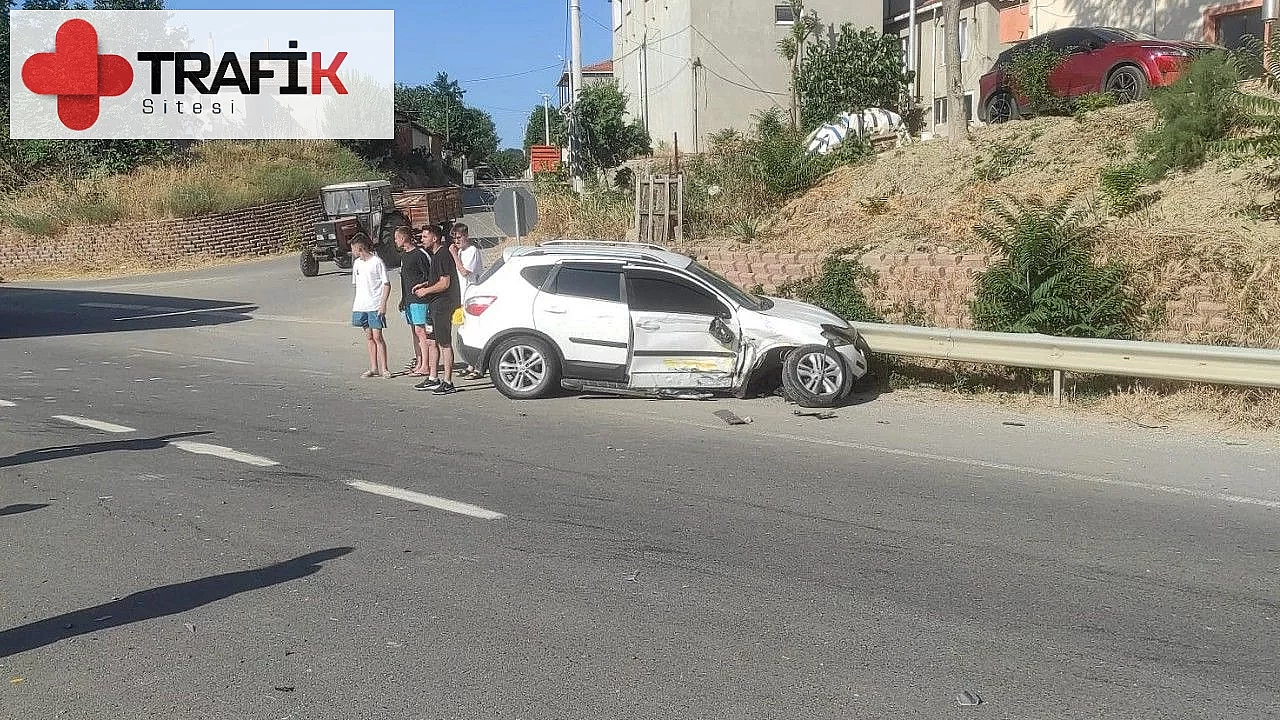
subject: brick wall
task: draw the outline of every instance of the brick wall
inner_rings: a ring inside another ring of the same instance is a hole
[[[0,276],[13,271],[21,272],[34,266],[139,263],[149,267],[162,267],[168,263],[199,257],[259,256],[280,253],[312,233],[313,224],[323,219],[323,209],[317,197],[271,203],[242,210],[191,217],[71,227],[58,237],[28,237],[8,230],[0,238]]]
[[[877,281],[865,289],[868,301],[890,322],[935,327],[972,328],[969,305],[975,294],[975,276],[989,265],[991,257],[978,254],[884,253],[872,252],[859,257],[860,263],[877,273]],[[1229,305],[1223,301],[1232,284],[1231,279],[1226,275],[1207,284],[1179,288],[1174,298],[1165,303],[1165,319],[1150,339],[1177,342],[1212,343],[1231,338],[1232,323]],[[778,253],[705,249],[692,253],[702,262],[744,288],[761,285],[767,293],[775,291],[779,285],[819,273],[824,255],[816,253]]]

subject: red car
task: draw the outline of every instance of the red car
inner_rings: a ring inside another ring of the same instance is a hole
[[[981,122],[999,123],[1014,119],[1031,110],[1025,97],[1018,97],[1006,78],[1006,69],[1016,54],[1040,44],[1067,53],[1066,58],[1050,77],[1050,88],[1058,97],[1071,98],[1093,93],[1108,92],[1114,94],[1119,102],[1125,103],[1144,98],[1150,88],[1170,85],[1176,80],[1183,65],[1193,57],[1216,47],[1205,43],[1163,40],[1140,32],[1108,27],[1074,27],[1052,31],[1023,42],[1001,53],[992,68],[979,80],[980,100],[977,116]]]

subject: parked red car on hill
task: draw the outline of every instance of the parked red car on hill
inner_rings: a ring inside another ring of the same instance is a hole
[[[1170,85],[1176,80],[1184,64],[1196,55],[1218,47],[1204,43],[1164,40],[1140,32],[1108,27],[1072,27],[1049,32],[1023,42],[1001,53],[990,70],[979,81],[980,100],[978,117],[981,122],[999,123],[1018,118],[1030,110],[1027,100],[1010,87],[1006,72],[1011,61],[1019,53],[1041,44],[1067,54],[1066,58],[1050,77],[1050,88],[1058,97],[1073,98],[1092,93],[1113,93],[1119,102],[1124,103],[1144,98],[1150,88]]]

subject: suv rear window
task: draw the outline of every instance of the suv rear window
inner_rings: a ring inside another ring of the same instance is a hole
[[[475,282],[474,285],[480,285],[496,274],[499,269],[505,264],[505,258],[500,257],[495,263],[484,270],[480,276]]]
[[[562,266],[556,276],[551,292],[557,294],[616,302],[621,302],[620,278],[622,274],[618,271],[598,270]]]

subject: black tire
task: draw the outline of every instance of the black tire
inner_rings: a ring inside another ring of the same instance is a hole
[[[986,111],[987,120],[989,124],[999,124],[1010,121],[1020,119],[1021,114],[1015,97],[1009,91],[998,91],[988,100]]]
[[[784,361],[782,371],[782,385],[784,397],[802,407],[811,408],[826,408],[833,407],[846,398],[852,386],[852,375],[843,358],[834,350],[825,346],[815,344],[802,346],[788,354]]]
[[[300,254],[299,260],[300,268],[302,275],[306,277],[314,277],[318,275],[319,269],[319,262],[310,249],[303,249]]]
[[[1148,84],[1145,76],[1141,69],[1133,66],[1123,66],[1114,70],[1108,77],[1104,86],[1104,91],[1113,95],[1119,104],[1124,104],[1141,100],[1146,98],[1148,91]]]
[[[497,345],[490,356],[489,369],[492,382],[499,391],[508,398],[521,400],[545,397],[553,393],[560,387],[561,369],[558,357],[553,349],[544,341],[532,335],[520,335],[505,339]]]
[[[335,265],[340,269],[346,270],[353,267],[354,257],[349,253],[343,253],[339,251],[335,252],[334,261]]]

